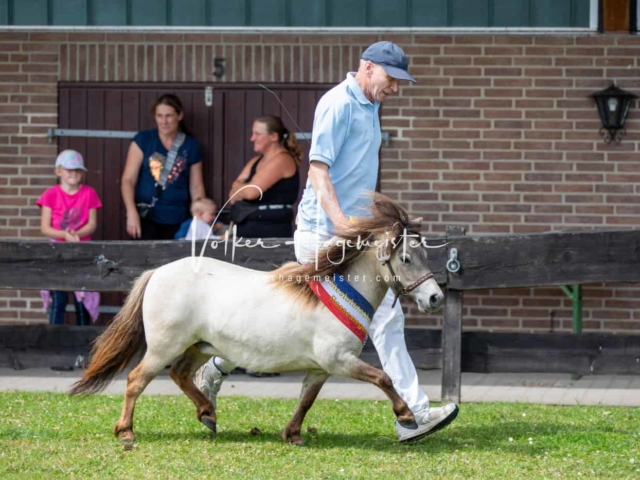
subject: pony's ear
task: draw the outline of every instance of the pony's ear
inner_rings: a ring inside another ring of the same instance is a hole
[[[409,222],[410,224],[419,228],[420,228],[423,220],[423,217],[417,217],[419,218],[410,219]]]
[[[392,246],[392,240],[388,238],[388,231],[384,238],[377,238],[376,241],[377,245],[376,246],[376,256],[379,261],[383,262],[387,262],[391,258]]]

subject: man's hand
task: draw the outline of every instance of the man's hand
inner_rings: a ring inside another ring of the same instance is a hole
[[[353,226],[353,222],[347,217],[343,215],[342,215],[340,219],[337,224],[334,221],[334,225],[337,231],[345,231],[349,229]]]

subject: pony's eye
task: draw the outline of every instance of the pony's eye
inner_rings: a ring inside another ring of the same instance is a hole
[[[411,256],[408,254],[401,254],[399,258],[401,262],[405,264],[409,264],[411,261]]]

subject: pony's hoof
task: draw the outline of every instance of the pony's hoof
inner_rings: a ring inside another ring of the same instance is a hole
[[[297,434],[289,434],[289,433],[285,431],[282,436],[282,437],[284,441],[296,446],[304,446],[304,441],[299,433]]]
[[[132,431],[128,430],[129,431],[124,431],[120,433],[119,440],[120,443],[126,446],[127,445],[131,445],[135,442],[135,437]]]
[[[290,443],[293,445],[300,447],[304,446],[305,444],[304,440],[299,436],[295,436],[290,439]]]
[[[206,416],[202,416],[200,420],[202,423],[214,433],[216,433],[217,432],[216,427],[216,422],[211,418]]]

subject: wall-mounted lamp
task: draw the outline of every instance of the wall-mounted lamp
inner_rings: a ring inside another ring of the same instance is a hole
[[[610,143],[612,139],[617,143],[621,142],[622,136],[626,134],[626,130],[623,128],[632,100],[638,97],[635,94],[621,89],[614,84],[603,90],[590,95],[595,101],[603,127],[601,128],[600,133],[606,143]]]

